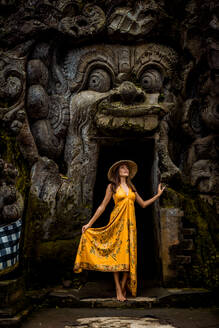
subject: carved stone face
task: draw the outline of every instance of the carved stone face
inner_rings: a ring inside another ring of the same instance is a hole
[[[70,124],[74,125],[78,124],[74,120],[74,115],[79,116],[85,111],[90,112],[84,107],[90,106],[94,106],[91,111],[93,113],[92,120],[98,131],[104,134],[122,134],[131,132],[144,134],[149,133],[153,133],[157,128],[160,120],[170,109],[174,105],[173,100],[173,94],[171,88],[171,80],[174,70],[177,58],[176,53],[171,49],[166,47],[153,44],[141,45],[136,47],[112,45],[100,46],[93,46],[75,51],[70,51],[66,56],[64,62],[63,69],[67,78],[73,86],[75,91],[79,92],[77,96],[73,95],[72,99],[77,98],[77,100],[72,100],[71,109],[73,120]],[[76,110],[75,106],[81,108]]]
[[[55,159],[63,157],[66,164],[68,175],[77,180],[79,176],[90,174],[88,165],[83,174],[80,170],[80,166],[89,161],[94,163],[97,159],[98,145],[92,138],[103,136],[128,136],[132,135],[145,136],[152,136],[158,131],[160,121],[176,104],[175,93],[178,79],[176,74],[177,54],[173,49],[162,45],[150,43],[132,46],[128,45],[93,45],[76,49],[62,48],[51,49],[52,55],[52,61],[49,66],[50,55],[44,43],[36,46],[28,63],[27,68],[29,88],[27,94],[27,111],[32,134],[35,140],[40,155]]]
[[[70,179],[67,184],[72,187],[59,189],[61,209],[71,198],[71,208],[66,206],[66,216],[72,217],[72,207],[77,212],[74,216],[78,216],[78,211],[91,208],[95,180],[98,162],[99,144],[95,138],[108,136],[112,137],[143,136],[152,136],[159,131],[159,126],[162,119],[176,104],[176,95],[178,81],[176,64],[178,60],[176,52],[170,47],[152,43],[135,45],[104,44],[100,45],[92,45],[79,48],[58,47],[49,49],[47,45],[43,42],[36,45],[27,64],[27,79],[28,83],[27,98],[27,111],[31,132],[40,155],[52,159],[59,163],[64,162],[64,172]],[[167,149],[161,149],[166,167],[170,166],[166,159]],[[44,171],[44,166],[40,167],[37,177]]]
[[[194,279],[195,283],[212,288],[217,280],[215,261],[218,226],[212,214],[213,210],[201,203],[198,196],[213,205],[219,213],[218,189],[219,179],[218,170],[219,87],[218,6],[211,1],[164,1],[146,0],[113,1],[27,0],[0,0],[0,133],[0,219],[0,225],[11,224],[22,217],[25,223],[22,270],[31,288],[31,280],[37,278],[42,283],[46,275],[50,285],[52,277],[60,274],[59,282],[73,270],[69,266],[82,224],[87,223],[105,186],[106,169],[122,157],[135,160],[139,167],[136,186],[139,191],[148,189],[142,196],[156,193],[158,181],[166,182],[168,187],[163,195],[164,200],[156,204],[151,211],[150,220],[144,220],[141,240],[147,240],[144,255],[145,276],[162,277],[162,281],[168,284],[177,281],[179,272],[179,283],[182,288],[183,276],[187,285]],[[154,250],[155,260],[151,254],[147,261],[146,249]],[[18,169],[20,175],[16,181],[13,167]],[[193,241],[197,234],[196,246],[193,250]],[[200,277],[197,272],[205,272]],[[188,262],[190,267],[183,268]],[[170,46],[177,50],[177,54]]]

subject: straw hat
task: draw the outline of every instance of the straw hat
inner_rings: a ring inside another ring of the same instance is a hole
[[[110,168],[107,175],[110,182],[112,180],[116,170],[120,165],[125,164],[128,166],[129,170],[129,175],[131,179],[136,175],[137,171],[138,168],[136,163],[134,161],[130,160],[121,160],[119,161],[114,163]]]

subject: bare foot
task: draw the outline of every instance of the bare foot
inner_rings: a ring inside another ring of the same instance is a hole
[[[127,300],[126,295],[126,284],[123,286],[122,282],[120,283],[121,287],[122,293],[126,300]]]
[[[122,289],[122,293],[126,300],[127,300],[126,295],[126,290],[125,285]]]
[[[119,301],[124,302],[126,299],[123,294],[121,289],[119,290],[120,289],[116,289],[117,299]]]

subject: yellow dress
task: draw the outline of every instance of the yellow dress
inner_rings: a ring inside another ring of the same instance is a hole
[[[106,226],[98,228],[89,228],[82,234],[79,245],[74,266],[74,272],[79,273],[84,269],[87,270],[93,270],[109,272],[129,271],[128,287],[132,295],[136,297],[137,287],[137,250],[136,227],[134,203],[135,199],[135,194],[130,187],[129,189],[128,196],[120,185],[113,196],[115,204],[114,208],[111,213],[109,222]]]

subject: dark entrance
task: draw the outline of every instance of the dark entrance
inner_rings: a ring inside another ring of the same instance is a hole
[[[155,166],[154,161],[155,153],[154,148],[154,139],[150,138],[138,139],[124,139],[120,141],[113,138],[100,139],[100,149],[96,181],[94,191],[93,214],[105,196],[105,191],[108,184],[107,173],[110,166],[116,161],[123,159],[130,159],[135,161],[138,166],[138,171],[136,176],[134,177],[133,182],[139,194],[144,200],[152,197],[154,193],[152,186],[154,181],[153,176],[156,172],[153,172]],[[158,247],[155,229],[155,225],[153,221],[154,211],[153,204],[143,210],[136,202],[135,204],[136,214],[137,232],[138,266],[138,295],[146,287],[158,282],[159,272],[157,254]],[[93,227],[105,226],[108,223],[109,217],[114,205],[113,198],[102,215],[102,216],[98,218]],[[109,273],[95,272],[89,274],[95,281],[95,278],[103,280],[108,279]],[[110,278],[112,275],[110,272]]]

